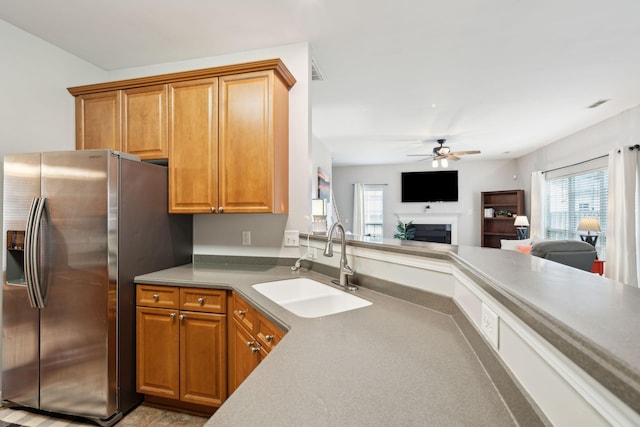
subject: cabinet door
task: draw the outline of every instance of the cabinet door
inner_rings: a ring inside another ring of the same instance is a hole
[[[179,359],[180,355],[179,346],[179,325],[177,317],[178,313],[176,310],[137,307],[137,392],[174,399],[179,399]]]
[[[93,149],[108,149],[121,151],[121,95],[120,91],[104,92],[77,96],[75,100],[76,108],[76,149],[80,150]]]
[[[275,171],[276,151],[274,133],[274,76],[272,71],[240,74],[220,77],[220,130],[219,134],[220,176],[220,203],[225,212],[245,212],[264,213],[279,212],[280,205],[274,206],[276,173],[288,170],[288,164],[280,166],[285,169]]]
[[[229,332],[229,343],[230,347],[229,352],[229,368],[228,372],[229,378],[229,394],[231,394],[257,366],[263,358],[260,351],[256,351],[259,347],[253,337],[233,318]]]
[[[173,213],[209,213],[218,209],[218,78],[210,78],[169,84],[169,211]]]
[[[122,139],[123,151],[137,156],[144,160],[155,159],[166,159],[168,155],[167,132],[167,85],[152,86],[125,90],[122,92],[123,102],[123,134]]]
[[[226,315],[191,312],[181,312],[180,317],[180,379],[181,401],[212,406],[220,406],[226,398]]]

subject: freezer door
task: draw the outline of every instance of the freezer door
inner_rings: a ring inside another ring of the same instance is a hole
[[[41,237],[46,250],[41,253],[41,261],[44,265],[41,281],[46,294],[46,306],[41,311],[41,338],[40,345],[41,361],[40,408],[49,411],[108,419],[117,409],[116,363],[115,359],[116,321],[115,250],[112,246],[117,220],[117,161],[111,152],[100,150],[42,153],[42,195],[47,201],[46,226]]]
[[[34,198],[40,197],[40,171],[41,157],[39,152],[34,154],[6,155],[4,159],[3,230],[3,285],[2,308],[2,398],[26,406],[35,408],[39,406],[38,388],[39,378],[38,361],[39,311],[30,305],[25,284],[24,267],[24,238],[30,206]],[[11,241],[7,241],[8,233],[12,236]]]

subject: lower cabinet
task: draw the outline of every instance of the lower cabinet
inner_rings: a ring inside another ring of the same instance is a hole
[[[137,284],[136,291],[137,338],[136,342],[137,362],[136,384],[138,392],[144,394],[148,403],[201,414],[212,413],[244,380],[282,339],[285,333],[235,293],[229,296],[225,290]],[[231,317],[227,322],[227,306]]]
[[[137,285],[137,391],[144,394],[187,403],[212,407],[219,407],[227,397],[226,370],[226,329],[226,291],[196,288],[183,288],[166,286]]]
[[[230,395],[258,365],[284,336],[284,332],[251,306],[234,292],[231,301],[232,319],[229,323],[229,340],[228,391]]]

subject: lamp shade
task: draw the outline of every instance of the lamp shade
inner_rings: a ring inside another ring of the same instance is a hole
[[[579,224],[577,228],[578,231],[595,232],[600,232],[601,230],[599,222],[597,218],[591,217],[585,217],[581,218]]]
[[[516,216],[514,223],[515,226],[518,227],[528,227],[529,225],[529,223],[527,217],[523,215],[524,216]]]

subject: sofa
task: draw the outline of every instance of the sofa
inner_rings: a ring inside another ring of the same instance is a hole
[[[596,249],[590,244],[586,242],[577,240],[543,240],[533,244],[531,248],[531,255],[550,260],[576,268],[587,271],[591,271],[597,255]]]

